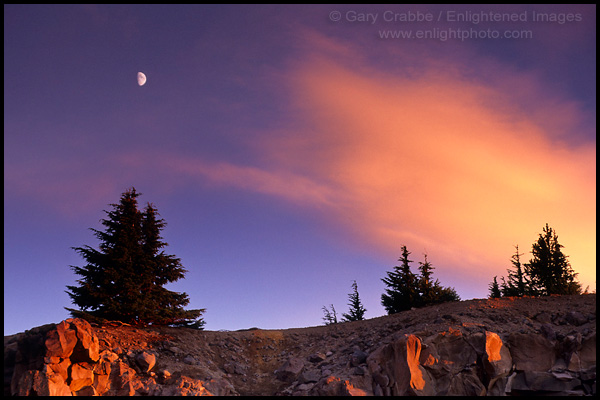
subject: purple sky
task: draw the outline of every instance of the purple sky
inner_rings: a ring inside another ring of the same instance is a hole
[[[596,5],[578,6],[409,6],[315,6],[34,6],[4,5],[4,331],[6,335],[69,317],[63,307],[73,306],[64,290],[77,279],[68,265],[84,265],[72,246],[99,245],[89,228],[100,229],[105,213],[131,185],[141,192],[140,203],[152,202],[168,224],[163,233],[168,253],[180,257],[188,274],[169,289],[188,292],[191,308],[205,308],[206,329],[285,328],[322,325],[322,306],[333,304],[339,314],[345,312],[354,279],[369,319],[386,314],[379,300],[385,288],[381,278],[396,265],[404,243],[412,253],[414,272],[426,251],[443,286],[453,286],[462,299],[486,297],[493,276],[505,276],[516,243],[526,257],[546,222],[555,229],[583,285],[596,288],[596,120]],[[401,19],[420,15],[433,21],[405,22]],[[146,73],[147,84],[137,86],[137,71]],[[393,34],[411,34],[414,38],[381,38]],[[476,21],[491,16],[505,21]]]

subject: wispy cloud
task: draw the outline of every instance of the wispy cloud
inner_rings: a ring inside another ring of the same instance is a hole
[[[400,246],[405,243],[417,253],[427,251],[442,264],[450,266],[456,272],[468,272],[484,278],[504,274],[515,243],[527,250],[547,221],[557,230],[575,269],[590,283],[595,279],[595,144],[568,146],[561,131],[548,129],[547,120],[561,121],[557,127],[568,132],[579,119],[577,108],[566,100],[547,100],[541,92],[539,106],[530,104],[525,112],[517,103],[534,97],[536,85],[528,76],[506,76],[505,86],[465,78],[436,68],[405,76],[346,66],[325,57],[314,57],[289,74],[294,102],[290,113],[301,117],[286,129],[270,134],[258,147],[266,166],[255,167],[221,163],[212,165],[190,160],[169,163],[179,172],[327,210],[327,222],[343,227],[351,240],[367,243],[391,255],[397,255]],[[511,89],[520,87],[522,96],[515,96]],[[495,73],[506,74],[499,69]]]

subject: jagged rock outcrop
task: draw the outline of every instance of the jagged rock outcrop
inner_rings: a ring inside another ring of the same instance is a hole
[[[595,296],[570,298],[481,300],[436,306],[366,321],[309,328],[267,331],[256,329],[234,332],[197,331],[183,328],[151,327],[144,328],[104,325],[91,325],[82,319],[68,319],[59,323],[42,326],[4,339],[5,395],[321,395],[596,395],[596,333]]]
[[[159,379],[163,384],[157,383],[157,376],[152,370],[156,362],[156,355],[145,351],[135,354],[125,354],[121,357],[107,348],[100,352],[99,340],[91,325],[83,319],[71,318],[56,325],[52,324],[30,330],[5,345],[5,394],[24,396],[43,396],[98,395],[121,396],[146,395],[188,395],[237,394],[229,383],[213,379],[205,382],[184,376],[172,380],[169,371],[163,371]],[[10,376],[10,393],[7,393],[7,372]]]

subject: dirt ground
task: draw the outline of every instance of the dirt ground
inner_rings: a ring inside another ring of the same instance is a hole
[[[510,333],[517,332],[525,333],[539,332],[542,324],[550,324],[557,335],[581,334],[585,336],[596,329],[596,294],[575,296],[555,296],[540,298],[475,299],[431,306],[367,320],[311,327],[274,330],[253,329],[238,331],[201,331],[184,328],[152,327],[140,328],[124,326],[96,325],[94,328],[100,340],[101,350],[106,349],[123,354],[152,350],[157,354],[156,371],[168,370],[174,379],[182,375],[205,381],[224,378],[232,383],[238,393],[244,395],[259,395],[280,393],[288,384],[277,380],[274,373],[289,357],[297,357],[305,360],[314,355],[323,355],[333,369],[343,367],[348,361],[348,354],[358,349],[367,353],[390,341],[393,335],[408,333],[426,336],[450,329],[459,329],[465,333],[485,330],[495,332],[504,340]]]

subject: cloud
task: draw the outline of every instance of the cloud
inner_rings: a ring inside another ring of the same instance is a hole
[[[339,221],[350,221],[350,229],[361,237],[390,251],[397,251],[401,243],[410,242],[416,251],[426,248],[438,258],[474,271],[484,266],[503,272],[513,244],[526,248],[535,240],[545,222],[549,222],[570,245],[573,267],[588,277],[595,264],[595,145],[589,144],[570,148],[560,133],[542,129],[537,121],[563,114],[562,121],[576,120],[577,116],[569,102],[549,106],[545,100],[533,119],[504,101],[510,101],[510,88],[488,86],[436,70],[427,71],[417,78],[391,78],[386,74],[361,74],[329,60],[311,60],[311,64],[298,70],[297,96],[307,114],[306,119],[310,125],[299,137],[276,145],[281,150],[280,163],[337,187],[341,207],[336,210]]]
[[[326,186],[320,184],[308,178],[285,171],[271,171],[249,166],[238,166],[227,162],[213,163],[208,163],[192,158],[184,158],[177,156],[173,156],[166,161],[171,171],[180,174],[202,178],[217,184],[232,186],[251,191],[279,197],[295,203],[317,206],[332,206],[330,200],[333,192]]]
[[[426,250],[443,275],[453,275],[456,286],[461,273],[489,282],[494,275],[505,275],[515,243],[527,253],[546,222],[556,229],[575,270],[585,284],[595,284],[595,144],[589,143],[570,145],[565,135],[581,117],[572,102],[555,98],[549,100],[531,76],[506,76],[498,67],[495,84],[460,77],[458,65],[442,70],[436,67],[405,76],[350,66],[326,57],[312,57],[289,74],[293,99],[290,114],[299,117],[285,129],[267,134],[258,147],[265,165],[253,167],[223,163],[211,165],[189,160],[175,167],[182,173],[200,175],[205,179],[275,196],[322,210],[326,223],[341,227],[351,241],[368,245],[392,257],[398,256],[401,245],[406,244],[416,255]],[[517,104],[537,96],[541,100],[524,110]],[[546,120],[560,120],[559,130],[547,127]]]

